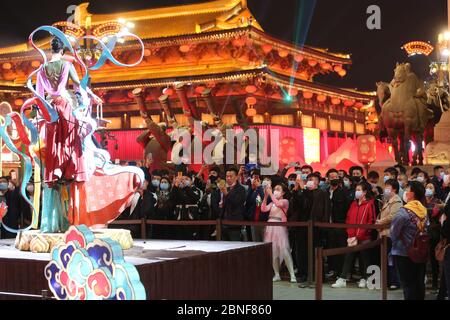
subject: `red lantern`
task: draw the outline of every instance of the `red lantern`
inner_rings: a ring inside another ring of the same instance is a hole
[[[41,64],[41,62],[37,60],[33,61],[32,60],[31,66],[34,68],[39,68]]]
[[[323,94],[317,96],[317,101],[322,103],[326,101],[327,100],[327,96],[325,95],[321,95]]]
[[[359,109],[363,107],[364,106],[363,103],[359,102],[355,104],[355,107]]]
[[[298,95],[298,90],[295,88],[290,88],[288,93],[289,95],[289,96],[293,97]]]
[[[286,50],[279,50],[278,53],[281,58],[284,58],[288,56],[289,52]]]
[[[322,63],[321,66],[322,69],[326,71],[328,71],[332,70],[332,68],[331,64],[327,63]]]
[[[369,117],[369,121],[372,121],[376,120],[376,115],[374,114],[370,114]]]
[[[333,98],[332,97],[331,102],[333,105],[337,105],[341,104],[341,100],[338,98]]]
[[[307,99],[311,99],[313,97],[313,93],[308,91],[304,91],[303,94],[303,98]]]
[[[256,109],[255,110],[252,106],[250,109],[249,107],[246,111],[246,115],[249,117],[253,117],[257,114]]]
[[[196,93],[198,94],[202,94],[203,92],[206,88],[205,86],[197,86],[195,90]]]
[[[24,102],[24,100],[19,98],[20,99],[16,99],[14,102],[15,105],[18,106],[22,106]]]
[[[151,55],[151,51],[149,49],[145,49],[144,52],[144,56],[147,57]]]
[[[343,70],[341,65],[337,65],[334,67],[334,71],[338,73],[342,70]]]
[[[12,64],[8,62],[6,64],[5,62],[2,66],[3,69],[6,70],[11,70],[12,68]]]
[[[311,58],[308,62],[309,66],[314,67],[319,63],[315,60],[313,58],[312,60]]]
[[[347,71],[343,69],[338,72],[339,76],[344,77],[346,76],[347,72]]]
[[[252,106],[256,104],[257,100],[255,97],[251,96],[246,98],[246,103],[248,106]]]
[[[171,96],[173,93],[173,89],[168,87],[169,88],[166,88],[162,91],[164,95]]]
[[[272,46],[268,44],[264,44],[262,47],[263,52],[266,54],[270,53],[271,52],[273,48]]]
[[[257,87],[254,85],[247,85],[245,89],[246,92],[250,94],[252,94],[256,92],[257,91]]]
[[[181,45],[179,48],[180,52],[185,53],[189,52],[190,50],[190,46],[188,45]]]
[[[358,161],[366,165],[372,163],[374,163],[376,159],[376,140],[375,136],[371,135],[366,135],[358,137],[357,141],[358,155]]]
[[[348,100],[344,101],[344,106],[347,107],[352,107],[355,103],[355,101],[353,100]]]
[[[295,54],[297,55],[294,55],[294,60],[298,63],[302,62],[304,59],[303,55],[299,54]]]

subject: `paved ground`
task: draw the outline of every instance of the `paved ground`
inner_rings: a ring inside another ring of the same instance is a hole
[[[349,284],[347,288],[339,289],[333,289],[330,284],[324,284],[323,289],[323,300],[381,300],[381,290],[377,290],[361,289],[357,288],[355,284]],[[274,283],[273,290],[273,296],[274,300],[315,300],[315,288],[299,288],[298,285],[283,281],[281,282]],[[397,290],[393,291],[388,291],[388,300],[403,300],[403,295],[401,290]],[[426,300],[434,300],[436,296],[428,292]]]

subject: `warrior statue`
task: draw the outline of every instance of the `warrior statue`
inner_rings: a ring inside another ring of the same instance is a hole
[[[413,155],[413,165],[423,165],[423,150],[424,132],[429,122],[433,117],[433,113],[428,108],[427,103],[428,99],[423,82],[412,72],[410,64],[399,64],[397,63],[393,79],[390,84],[381,82],[377,83],[377,90],[380,104],[382,108],[381,112],[380,123],[387,130],[388,136],[392,138],[393,147],[395,152],[395,159],[400,164],[408,165],[410,162],[408,151],[410,148],[410,141],[414,140],[416,145],[416,149]]]

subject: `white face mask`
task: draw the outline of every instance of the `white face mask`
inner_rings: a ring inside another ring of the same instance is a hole
[[[277,190],[273,192],[274,198],[276,199],[280,199],[282,195],[280,191],[278,190]]]
[[[307,189],[311,190],[315,188],[316,185],[314,181],[308,181],[306,185]]]
[[[417,179],[418,182],[423,183],[425,180],[426,179],[422,176],[418,176]]]
[[[408,193],[404,192],[403,197],[403,201],[406,203],[408,203],[407,194]]]
[[[444,181],[447,185],[450,181],[450,175],[444,175]]]
[[[356,200],[360,200],[361,199],[363,195],[363,191],[359,191],[359,190],[355,192],[355,198]]]

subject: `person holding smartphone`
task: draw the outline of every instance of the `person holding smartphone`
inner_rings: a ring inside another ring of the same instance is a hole
[[[272,243],[272,254],[274,275],[273,282],[281,281],[279,269],[284,260],[290,274],[290,282],[295,283],[297,282],[294,270],[290,247],[287,227],[281,226],[268,226],[265,231],[264,238],[264,242]],[[287,212],[289,208],[289,201],[284,197],[290,194],[286,185],[276,185],[273,192],[271,186],[267,186],[264,191],[264,197],[261,208],[262,212],[269,212],[269,222],[287,222]],[[269,205],[267,202],[269,197],[272,201]]]
[[[432,275],[432,290],[438,290],[439,263],[436,259],[434,252],[436,247],[440,240],[441,226],[440,221],[440,217],[442,214],[441,204],[444,203],[437,197],[436,190],[434,184],[430,182],[426,185],[426,189],[425,194],[426,200],[425,205],[427,209],[428,221],[429,219],[428,233],[430,237],[430,260]]]

